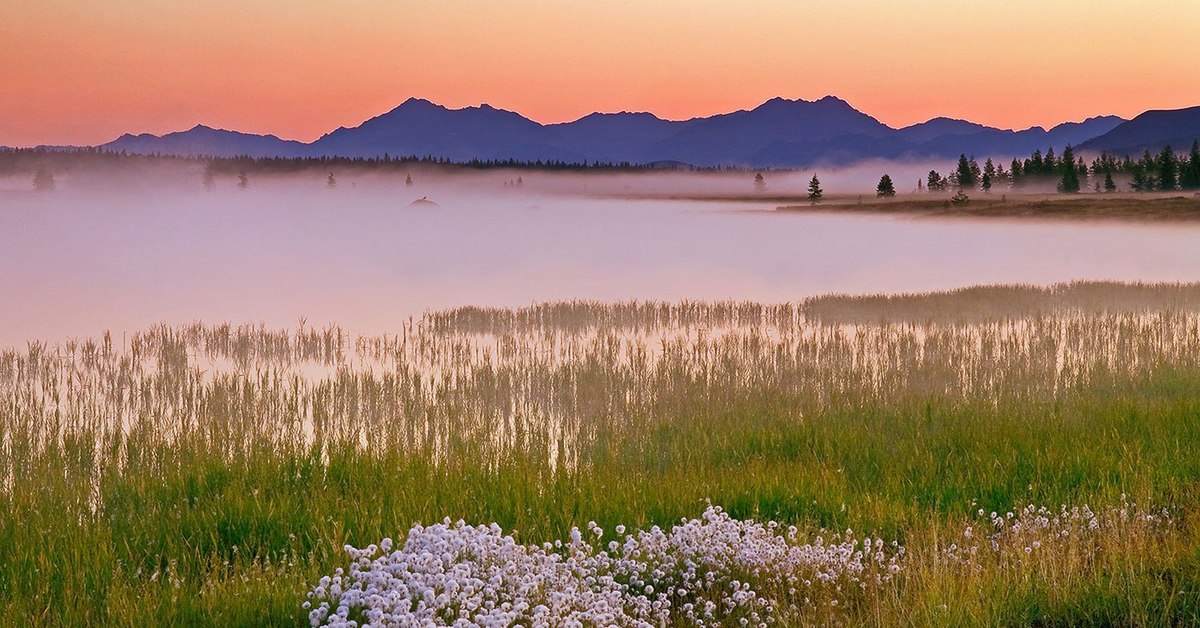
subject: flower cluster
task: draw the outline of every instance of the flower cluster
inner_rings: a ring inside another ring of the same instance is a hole
[[[851,531],[805,542],[796,528],[733,519],[719,508],[710,506],[699,519],[685,520],[667,530],[657,527],[627,532],[621,525],[606,543],[604,530],[593,523],[583,530],[572,529],[569,540],[535,546],[522,545],[496,525],[474,526],[447,520],[429,527],[414,526],[401,549],[394,550],[390,538],[360,550],[347,546],[351,564],[320,580],[305,603],[313,626],[373,626],[448,625],[452,626],[567,625],[650,626],[683,622],[697,626],[746,625],[764,626],[781,615],[807,611],[831,615],[887,582],[899,571],[904,549],[894,542],[887,545],[880,539],[856,539]]]
[[[1105,543],[1119,539],[1127,544],[1131,539],[1148,537],[1168,527],[1172,520],[1167,510],[1143,510],[1122,496],[1121,504],[1096,513],[1088,505],[1069,507],[1063,504],[1057,511],[1033,505],[1004,513],[977,511],[983,527],[982,533],[973,525],[966,525],[959,541],[952,543],[941,551],[952,562],[981,570],[981,560],[990,559],[1010,564],[1030,564],[1049,548],[1053,548],[1059,553],[1074,553],[1087,560],[1103,551]]]

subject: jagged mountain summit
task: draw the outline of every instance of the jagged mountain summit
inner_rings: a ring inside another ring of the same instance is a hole
[[[581,160],[583,156],[574,152],[549,128],[513,112],[495,108],[487,104],[459,109],[450,109],[423,99],[411,98],[389,112],[372,118],[353,128],[340,128],[321,137],[310,145],[311,154],[353,157],[371,157],[385,154],[445,157],[455,161],[516,159],[520,161],[549,160]]]
[[[1170,112],[1148,112],[1130,122],[1115,116],[1101,116],[1044,129],[1005,130],[943,116],[896,130],[835,96],[813,100],[774,98],[751,109],[680,121],[666,120],[647,112],[593,113],[568,123],[542,124],[514,112],[485,105],[453,109],[415,97],[354,127],[340,127],[309,143],[216,129],[200,125],[190,130],[162,135],[125,135],[101,147],[111,150],[191,156],[334,157],[430,156],[454,161],[489,160],[637,163],[678,163],[699,166],[799,167],[849,164],[870,159],[951,158],[963,154],[1004,159],[1026,155],[1036,149],[1074,145],[1083,150],[1126,150],[1167,140],[1181,146],[1200,133],[1188,121],[1200,119],[1200,107]]]

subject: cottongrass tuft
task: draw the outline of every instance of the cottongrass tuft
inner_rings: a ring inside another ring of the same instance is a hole
[[[969,570],[983,570],[985,562],[996,563],[1005,568],[1032,567],[1040,569],[1054,568],[1051,562],[1039,557],[1049,550],[1059,560],[1069,557],[1079,564],[1089,564],[1106,552],[1106,546],[1116,543],[1149,542],[1167,532],[1174,522],[1168,509],[1143,509],[1122,495],[1121,504],[1096,511],[1087,505],[1073,506],[1062,505],[1057,510],[1030,504],[1005,513],[977,511],[977,521],[965,527],[959,540],[942,549],[942,553],[950,563],[961,565]],[[978,534],[977,527],[987,532]]]
[[[796,528],[734,519],[718,507],[709,506],[699,519],[685,520],[667,530],[657,526],[605,539],[603,529],[591,522],[584,531],[573,529],[567,541],[523,546],[495,524],[477,527],[460,521],[412,527],[402,548],[393,551],[391,539],[360,549],[348,546],[349,566],[321,579],[305,603],[312,626],[384,626],[439,625],[461,626],[558,625],[653,626],[682,622],[697,626],[744,625],[764,626],[777,620],[780,609],[835,617],[877,590],[899,573],[904,547],[875,538],[857,538],[850,532],[806,540]]]

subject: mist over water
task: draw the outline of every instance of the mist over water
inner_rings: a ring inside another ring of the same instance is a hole
[[[312,327],[334,322],[356,333],[393,331],[400,320],[424,311],[464,305],[515,306],[561,299],[631,300],[729,299],[782,302],[819,294],[925,291],[992,283],[1046,284],[1071,280],[1200,281],[1200,228],[1193,225],[939,219],[854,214],[774,212],[776,201],[616,198],[612,195],[713,193],[748,188],[742,179],[649,175],[573,178],[526,173],[492,173],[467,181],[427,177],[411,188],[396,180],[344,175],[336,189],[325,189],[324,176],[295,180],[264,178],[242,192],[223,180],[215,193],[199,191],[194,183],[101,191],[69,186],[50,194],[4,192],[0,203],[0,346],[23,346],[25,342],[136,331],[161,322],[263,322],[270,326],[293,326],[303,316]],[[787,179],[768,176],[771,192],[799,193],[807,173],[794,173]],[[442,205],[438,208],[408,206],[423,195]],[[519,175],[527,180],[521,189],[503,185]]]

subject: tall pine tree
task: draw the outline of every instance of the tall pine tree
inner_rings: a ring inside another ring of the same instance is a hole
[[[1190,190],[1196,189],[1200,189],[1200,141],[1193,141],[1191,149],[1186,162],[1181,169],[1180,183],[1182,188]]]
[[[1072,148],[1069,144],[1065,147],[1060,166],[1061,178],[1058,187],[1059,191],[1065,193],[1076,193],[1080,191],[1080,182],[1079,175]]]
[[[971,166],[971,160],[968,159],[965,154],[960,154],[957,168],[955,172],[957,185],[960,189],[974,189],[977,182],[977,176],[974,169]]]
[[[811,204],[814,205],[818,204],[821,200],[823,196],[823,190],[821,189],[819,180],[816,174],[814,174],[808,186],[808,199]]]
[[[1176,156],[1169,145],[1163,148],[1157,159],[1159,181],[1159,185],[1161,189],[1170,191],[1175,190],[1177,185],[1178,163]]]

